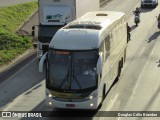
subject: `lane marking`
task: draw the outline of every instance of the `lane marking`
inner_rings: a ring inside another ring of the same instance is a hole
[[[7,79],[3,82],[0,84],[0,86],[4,86],[2,85],[8,82],[8,81],[12,79],[21,72],[27,68],[25,67],[27,67],[33,63],[37,58],[36,57],[32,60],[18,71]]]
[[[116,94],[114,98],[111,100],[111,104],[109,104],[109,106],[104,110],[109,111],[110,111],[117,99],[119,95],[120,94]]]

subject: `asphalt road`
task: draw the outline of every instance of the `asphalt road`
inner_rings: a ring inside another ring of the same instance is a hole
[[[38,1],[36,0],[0,0],[0,7],[4,7],[13,5],[18,4],[19,4],[27,2]]]
[[[160,109],[160,76],[159,77],[160,71],[159,63],[160,55],[159,51],[160,41],[160,31],[157,29],[155,16],[159,13],[160,6],[154,9],[153,8],[147,9],[142,9],[141,18],[141,22],[137,28],[133,23],[134,17],[132,12],[136,7],[141,5],[139,0],[130,1],[132,0],[114,0],[108,4],[101,10],[106,10],[121,11],[126,13],[127,20],[132,29],[131,36],[131,40],[128,45],[127,50],[126,62],[124,65],[121,76],[119,80],[111,89],[107,95],[103,104],[100,111],[159,111]],[[44,74],[40,74],[38,71],[38,61],[35,57],[33,60],[29,61],[26,65],[21,67],[15,74],[11,76],[2,83],[0,85],[0,110],[7,111],[13,110],[24,111],[54,111],[54,109],[46,106],[44,101],[45,99],[45,89]],[[129,118],[111,118],[105,117],[105,112],[100,116],[96,118],[94,113],[92,117],[84,118],[75,118],[77,119],[92,120],[130,120]],[[158,120],[160,118],[139,118],[135,117],[131,120]],[[40,118],[49,120],[52,119],[56,120],[60,120],[65,119],[63,118],[51,118]],[[64,118],[69,120],[76,120],[73,118]],[[69,114],[72,116],[73,112]],[[81,111],[78,113],[83,114]],[[28,118],[22,118],[23,120]]]

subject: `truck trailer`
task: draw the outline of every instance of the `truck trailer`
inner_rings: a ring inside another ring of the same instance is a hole
[[[95,11],[99,10],[99,0],[38,0],[38,9],[39,19],[39,23],[38,28],[39,26],[38,32],[37,51],[37,57],[40,59],[47,50],[48,52],[48,47],[51,40],[54,35],[58,30],[59,29],[72,21],[80,17],[86,13],[91,11]],[[32,35],[34,36],[35,25],[32,28]]]

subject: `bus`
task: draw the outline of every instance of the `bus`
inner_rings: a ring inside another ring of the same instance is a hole
[[[126,25],[125,14],[121,12],[109,11],[94,11],[86,14],[80,18],[70,23],[59,30],[57,32],[52,39],[49,47],[49,51],[43,55],[39,63],[39,71],[42,72],[44,71],[44,65],[45,63],[46,77],[46,100],[47,104],[55,108],[74,109],[87,109],[96,110],[100,106],[104,99],[107,92],[117,77],[119,77],[126,57],[127,35],[127,29]]]

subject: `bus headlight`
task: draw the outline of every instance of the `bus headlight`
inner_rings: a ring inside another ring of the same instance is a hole
[[[95,105],[92,103],[91,102],[90,107],[93,107]]]
[[[95,98],[96,96],[97,98],[97,96],[96,92],[91,93],[88,97],[86,97],[87,100],[91,100]]]
[[[52,105],[52,102],[48,102],[49,105]]]
[[[47,96],[51,98],[53,96],[50,94]]]
[[[50,98],[55,98],[57,96],[52,95],[49,90],[46,89],[46,96]]]
[[[50,97],[48,98],[53,98],[54,97],[50,92],[49,90],[46,90],[46,96]]]
[[[93,96],[89,96],[89,99],[93,99],[94,97]]]

